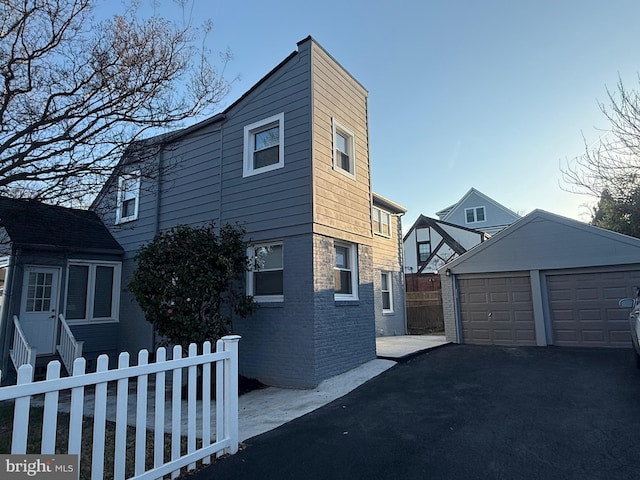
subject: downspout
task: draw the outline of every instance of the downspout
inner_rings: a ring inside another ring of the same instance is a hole
[[[160,204],[161,199],[162,179],[162,175],[164,162],[165,148],[164,149],[165,144],[163,142],[160,147],[158,158],[158,173],[156,193],[156,203],[154,223],[154,237],[159,233],[160,211],[161,213]],[[151,339],[154,352],[157,344],[157,336],[155,326],[152,330],[152,337]]]
[[[406,301],[406,282],[404,262],[404,244],[402,239],[403,237],[401,234],[401,228],[397,228],[398,232],[398,243],[400,266],[400,276],[401,286],[403,294],[404,306],[404,331],[403,335],[407,335],[408,333],[407,306]],[[401,226],[401,219],[404,215],[404,213],[400,213],[396,216],[398,216],[397,226]]]

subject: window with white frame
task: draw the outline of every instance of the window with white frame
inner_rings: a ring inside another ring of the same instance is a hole
[[[373,207],[372,211],[373,223],[373,229],[374,233],[385,236],[389,237],[392,235],[391,220],[391,214],[388,212],[377,207]]]
[[[358,263],[357,250],[357,246],[353,244],[339,242],[335,242],[334,246],[335,254],[334,281],[334,295],[336,300],[358,300],[358,272],[357,267]]]
[[[351,177],[355,177],[355,137],[353,133],[334,119],[332,119],[333,147],[333,165],[334,169]]]
[[[268,302],[283,301],[284,297],[283,282],[283,244],[280,242],[275,243],[261,244],[250,247],[248,255],[253,259],[253,268],[248,272],[247,279],[247,291],[249,295],[252,295],[257,302]]]
[[[70,261],[67,268],[67,276],[65,302],[65,318],[72,323],[118,321],[118,311],[120,276],[121,266],[119,262],[102,262]]]
[[[469,208],[465,209],[465,213],[466,223],[471,223],[482,222],[486,220],[485,212],[485,208],[483,207],[477,207]]]
[[[383,313],[393,313],[393,306],[392,283],[392,278],[390,272],[381,272],[381,284],[382,306]]]
[[[140,188],[140,172],[133,172],[119,177],[118,182],[116,217],[116,223],[122,223],[138,219]]]
[[[284,167],[284,113],[280,113],[244,127],[244,152],[243,177],[249,176],[262,173]]]

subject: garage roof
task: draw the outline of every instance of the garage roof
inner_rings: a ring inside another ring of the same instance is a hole
[[[472,273],[507,272],[529,270],[543,270],[613,265],[640,264],[640,239],[603,229],[541,210],[535,210],[502,231],[446,265],[443,271],[447,269],[453,274]]]

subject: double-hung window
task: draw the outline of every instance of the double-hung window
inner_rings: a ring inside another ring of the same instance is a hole
[[[422,263],[427,262],[431,255],[431,246],[430,241],[426,241],[422,242],[418,242],[417,246],[418,252],[418,263]]]
[[[246,177],[284,167],[284,113],[280,113],[252,124],[244,127],[244,152],[243,177]]]
[[[116,217],[116,223],[122,223],[134,220],[138,218],[140,187],[140,172],[135,172],[123,175],[118,178],[118,183]]]
[[[339,242],[335,242],[334,246],[335,254],[334,281],[334,294],[336,300],[358,300],[358,272],[357,267],[358,263],[357,250],[357,245]]]
[[[483,207],[477,207],[469,208],[465,209],[465,213],[466,223],[471,223],[482,222],[486,220],[485,212],[485,208]]]
[[[373,223],[373,229],[374,233],[385,236],[390,237],[392,233],[391,224],[391,214],[388,212],[377,207],[373,207],[372,211]]]
[[[355,136],[351,131],[341,125],[334,119],[332,119],[333,147],[333,165],[334,169],[348,176],[355,178],[356,171],[355,168]]]
[[[381,285],[382,307],[383,313],[393,313],[393,306],[392,283],[392,278],[390,272],[381,272]]]
[[[114,262],[99,263],[79,261],[72,261],[68,263],[65,304],[65,318],[72,322],[93,322],[118,321],[118,304],[119,298],[118,294],[120,282],[120,263]]]
[[[253,296],[257,302],[270,302],[283,301],[284,297],[283,284],[283,243],[269,243],[251,246],[248,254],[253,260],[253,267],[248,273],[248,277],[247,288],[248,294]]]

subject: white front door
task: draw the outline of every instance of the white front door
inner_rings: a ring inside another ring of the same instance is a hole
[[[25,267],[22,295],[21,312],[19,319],[28,342],[36,348],[36,354],[54,354],[55,333],[58,295],[59,269],[47,267]]]

